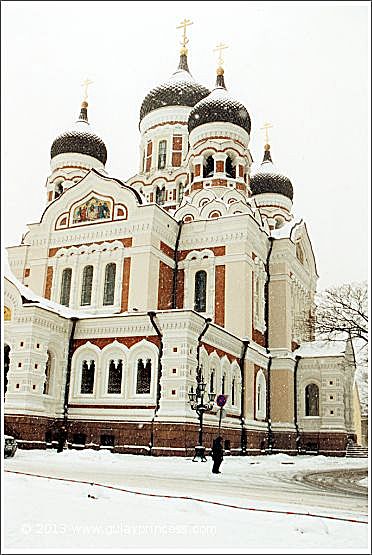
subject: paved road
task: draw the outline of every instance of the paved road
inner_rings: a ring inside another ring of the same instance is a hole
[[[85,465],[69,467],[64,461],[43,465],[40,461],[8,459],[5,466],[6,469],[50,476],[112,485],[131,490],[164,494],[184,495],[206,499],[223,501],[233,497],[237,504],[248,506],[251,500],[262,501],[268,506],[272,502],[332,510],[340,510],[354,513],[367,514],[368,510],[367,489],[355,483],[367,475],[367,462],[358,469],[340,469],[322,472],[295,472],[295,466],[281,469],[280,472],[271,472],[257,466],[251,473],[248,465],[244,472],[235,473],[233,465],[226,464],[221,475],[210,475],[210,468],[201,463],[189,463],[202,466],[195,467],[195,476],[179,474],[173,476],[159,471],[159,467],[150,464],[138,472],[134,464],[122,471],[109,465],[95,466]]]

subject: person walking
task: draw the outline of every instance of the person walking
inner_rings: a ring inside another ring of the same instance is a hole
[[[211,455],[213,460],[213,464],[212,473],[220,473],[219,469],[223,459],[223,452],[224,452],[222,444],[222,438],[223,437],[219,436],[217,438],[213,440],[212,450]]]

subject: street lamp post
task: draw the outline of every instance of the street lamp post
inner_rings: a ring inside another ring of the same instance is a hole
[[[205,391],[206,385],[202,377],[199,377],[195,393],[192,386],[189,394],[190,406],[196,412],[199,417],[199,433],[198,444],[195,448],[195,453],[193,461],[200,459],[202,462],[207,460],[205,456],[205,448],[203,445],[203,417],[205,412],[209,412],[213,409],[215,395],[213,392],[207,393]],[[208,401],[204,400],[207,395]]]

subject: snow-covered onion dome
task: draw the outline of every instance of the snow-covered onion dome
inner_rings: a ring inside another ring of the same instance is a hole
[[[250,183],[251,193],[255,200],[256,204],[259,208],[262,215],[266,216],[270,228],[280,228],[286,221],[290,221],[293,217],[291,213],[293,196],[293,187],[290,179],[277,171],[272,161],[270,150],[270,145],[266,143],[264,156],[259,170],[251,176]]]
[[[81,111],[78,119],[70,129],[64,132],[55,139],[51,148],[51,159],[61,154],[68,153],[76,153],[90,156],[98,160],[104,165],[107,160],[107,149],[102,139],[91,130],[88,120],[87,110],[88,104],[85,100],[81,105]]]
[[[51,173],[46,182],[47,202],[50,203],[60,196],[65,190],[75,185],[92,169],[94,169],[105,174],[105,165],[107,158],[107,150],[103,141],[97,134],[93,132],[89,124],[87,111],[88,103],[85,98],[82,103],[78,120],[67,130],[59,135],[54,141],[51,147],[51,162],[50,160]]]
[[[277,171],[272,161],[270,150],[270,145],[266,144],[265,149],[264,157],[259,171],[252,176],[250,181],[250,185],[252,196],[267,193],[272,193],[284,195],[293,201],[293,187],[290,179]]]
[[[199,101],[207,96],[210,92],[206,87],[196,82],[189,71],[187,57],[187,48],[181,49],[180,60],[178,68],[167,81],[157,86],[148,93],[142,103],[140,111],[140,123],[145,116],[158,109],[170,106],[182,106],[193,107]]]
[[[217,74],[216,85],[210,95],[196,104],[189,114],[188,125],[189,133],[198,127],[204,124],[216,122],[226,122],[234,124],[244,129],[249,135],[251,128],[251,122],[249,114],[244,105],[230,96],[226,88],[224,77],[224,71],[222,67],[218,67]]]

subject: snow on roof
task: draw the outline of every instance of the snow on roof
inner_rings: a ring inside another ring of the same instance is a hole
[[[288,222],[281,227],[276,229],[271,230],[271,236],[275,239],[290,238],[291,234],[292,231],[295,226],[300,223],[302,219],[300,218],[296,218]]]
[[[300,347],[294,351],[294,354],[303,357],[301,358],[312,357],[319,357],[340,356],[344,354],[346,349],[346,341],[344,340],[331,341],[327,340],[316,340],[318,341],[306,342],[302,343]]]

